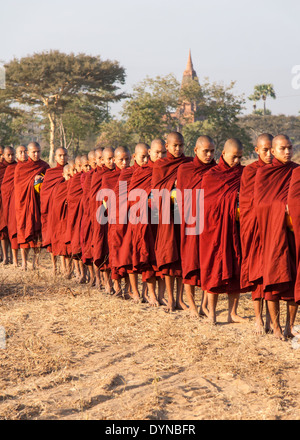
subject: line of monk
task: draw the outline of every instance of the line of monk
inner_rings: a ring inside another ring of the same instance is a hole
[[[163,306],[166,311],[187,310],[195,318],[205,317],[213,324],[217,324],[217,307],[219,295],[226,294],[228,298],[228,323],[239,323],[245,320],[238,312],[240,294],[251,292],[255,318],[255,333],[260,334],[271,331],[278,340],[299,336],[295,323],[300,297],[300,166],[292,161],[293,147],[289,137],[283,134],[275,136],[265,133],[258,136],[254,150],[258,159],[246,166],[242,166],[243,146],[239,139],[231,138],[226,141],[219,159],[215,161],[215,143],[211,137],[202,134],[197,140],[192,158],[184,155],[184,138],[180,132],[171,132],[165,140],[155,138],[150,145],[138,142],[132,155],[127,147],[110,148],[97,147],[88,154],[69,159],[67,149],[58,148],[55,153],[56,166],[51,167],[41,159],[41,148],[37,142],[30,142],[27,147],[0,147],[0,225],[2,260],[3,265],[11,263],[18,268],[18,254],[20,249],[22,270],[27,270],[30,249],[32,249],[32,268],[38,268],[41,247],[50,254],[54,276],[57,272],[60,257],[60,273],[68,279],[75,276],[81,284],[87,283],[108,294],[137,302],[147,302],[154,307]],[[280,323],[280,305],[286,302],[286,322],[283,330]],[[198,309],[195,300],[195,288],[201,289],[201,304]]]

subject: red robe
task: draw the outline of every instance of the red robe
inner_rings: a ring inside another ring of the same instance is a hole
[[[296,267],[297,273],[295,286],[294,297],[296,302],[300,305],[300,166],[293,171],[289,186],[288,199],[287,201],[290,215],[292,220],[292,226],[294,234],[296,249]]]
[[[182,198],[181,225],[181,258],[183,282],[186,284],[190,284],[196,286],[200,286],[200,270],[199,245],[199,234],[191,235],[187,235],[187,229],[194,227],[195,229],[195,225],[187,224],[186,219],[185,211],[191,208],[193,217],[197,216],[199,221],[201,213],[200,211],[201,207],[199,205],[196,213],[196,200],[197,190],[200,190],[203,176],[207,172],[214,166],[216,166],[215,160],[208,164],[202,163],[197,156],[192,160],[194,161],[180,165],[177,175],[177,183],[176,188],[181,191]],[[192,190],[191,197],[185,196],[184,191],[187,190]]]
[[[34,189],[34,181],[36,175],[45,174],[46,170],[51,167],[43,160],[33,161],[29,158],[25,163],[18,163],[15,169],[14,187],[15,189],[15,202],[17,226],[17,239],[21,248],[41,246],[41,223],[40,200],[39,194],[36,193]]]
[[[103,180],[107,175],[111,175],[115,170],[111,170],[105,166],[99,167],[97,166],[95,173],[92,176],[91,182],[90,201],[90,214],[92,221],[91,225],[92,227],[92,255],[94,264],[102,270],[109,268],[108,259],[108,245],[107,238],[108,224],[101,224],[100,220],[98,216],[98,210],[102,204],[103,201],[97,200],[97,196],[102,186]]]
[[[218,165],[214,167],[203,176],[202,183],[202,189],[204,189],[204,227],[199,242],[199,252],[201,264],[201,285],[202,289],[212,293],[236,293],[240,292],[240,270],[241,256],[239,232],[239,226],[236,220],[236,214],[240,181],[244,167],[240,164],[233,167],[228,166],[221,155]]]
[[[90,211],[90,196],[92,177],[96,170],[92,169],[82,175],[82,185],[83,189],[82,204],[83,213],[82,217],[80,237],[81,243],[82,254],[81,258],[84,264],[91,264],[93,260],[92,251],[92,233],[91,235],[92,227],[92,221]]]
[[[65,180],[62,175],[63,171],[63,166],[57,164],[57,167],[49,168],[46,172],[41,189],[40,193],[41,213],[42,234],[43,246],[48,248],[51,253],[51,242],[52,230],[48,227],[49,223],[49,215],[51,215],[51,206],[53,202],[53,198],[52,196],[55,185]]]
[[[7,231],[8,236],[12,249],[18,249],[17,237],[16,222],[15,209],[14,186],[14,179],[15,169],[17,165],[17,162],[14,162],[7,167],[2,181],[1,190],[2,204],[1,227],[1,233]]]
[[[261,246],[258,229],[258,225],[255,210],[253,206],[254,198],[254,187],[256,174],[259,168],[267,165],[259,158],[258,160],[245,167],[241,180],[239,198],[240,220],[240,234],[242,255],[240,283],[242,288],[248,288],[249,291],[252,291],[252,300],[263,298],[264,294],[262,286],[262,257]]]
[[[286,219],[286,208],[289,185],[293,170],[300,165],[293,162],[284,164],[274,158],[271,164],[260,168],[257,172],[255,180],[254,195],[254,205],[258,222],[259,234],[261,240],[263,264],[262,269],[264,295],[266,300],[272,300],[277,299],[290,300],[294,300],[294,285],[296,276],[295,259],[295,244],[293,233],[287,228]]]
[[[49,226],[51,228],[52,232],[51,242],[52,252],[54,256],[64,256],[68,257],[71,256],[71,244],[66,244],[67,221],[68,207],[67,201],[68,189],[68,185],[69,181],[62,180],[64,181],[60,182],[54,187],[52,196],[55,203],[52,204],[51,210],[51,214],[49,220],[50,223]]]
[[[114,260],[113,251],[115,248],[115,236],[114,232],[116,224],[111,224],[110,217],[109,218],[106,231],[104,235],[105,244],[105,248],[107,248],[108,252],[108,266],[111,270],[111,279],[120,279],[120,277],[115,266],[113,266],[113,258]],[[115,169],[107,173],[103,176],[102,185],[101,189],[109,189],[114,192],[116,186],[120,175],[121,171],[117,166]],[[107,211],[110,212],[111,216],[116,216],[117,207],[112,204],[110,200],[108,200]]]
[[[128,273],[133,271],[132,264],[132,250],[131,229],[128,229],[128,210],[130,205],[127,200],[131,178],[136,169],[140,168],[136,161],[133,165],[122,170],[115,188],[116,202],[116,223],[113,227],[113,236],[114,238],[110,246],[111,261],[113,266],[117,268],[120,276],[123,277]],[[124,202],[123,207],[124,211],[119,209],[120,199],[123,200],[124,196]],[[120,216],[122,212],[126,218],[126,222],[120,222]]]
[[[142,219],[145,214],[148,218],[148,222],[140,221],[136,224],[134,223],[134,219],[128,219],[128,229],[127,233],[131,240],[131,249],[130,247],[132,270],[135,272],[142,274],[142,281],[145,282],[150,278],[157,276],[160,276],[156,263],[155,254],[154,250],[157,226],[151,222],[151,209],[148,198],[151,192],[151,186],[153,166],[154,164],[150,159],[147,164],[136,168],[132,176],[129,187],[129,192],[137,190],[144,190],[147,198],[145,202],[144,212],[140,211],[137,213]],[[134,201],[128,204],[131,209],[134,205]]]
[[[7,238],[8,238],[8,233],[7,228],[3,220],[3,209],[2,194],[0,190],[0,240]],[[9,167],[9,163],[5,161],[5,158],[0,164],[0,188],[1,188],[2,183],[7,167],[8,165]]]
[[[80,232],[82,213],[83,213],[81,201],[83,190],[81,184],[81,178],[82,172],[77,173],[68,180],[68,193],[67,197],[68,211],[67,221],[66,244],[71,244],[71,252],[73,256],[79,257],[81,253]]]
[[[171,204],[170,221],[163,221],[163,212],[162,208],[163,200],[161,196],[159,199],[159,218],[157,228],[155,247],[155,255],[158,268],[163,275],[167,275],[181,277],[182,273],[181,267],[180,246],[180,224],[174,224],[174,205]],[[152,189],[161,191],[162,190],[166,190],[170,194],[176,183],[178,169],[181,164],[192,161],[192,157],[185,157],[184,153],[180,158],[176,158],[167,151],[167,156],[156,161],[153,166],[152,183]]]

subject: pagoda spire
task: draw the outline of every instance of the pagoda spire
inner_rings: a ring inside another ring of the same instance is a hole
[[[196,71],[194,70],[192,60],[191,53],[191,49],[189,49],[188,61],[187,62],[186,68],[183,74],[183,76],[190,76],[193,80],[196,76],[197,77]]]

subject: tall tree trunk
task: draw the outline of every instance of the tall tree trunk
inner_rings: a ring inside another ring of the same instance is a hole
[[[54,166],[54,159],[55,141],[55,134],[56,124],[55,115],[52,113],[48,113],[48,117],[50,122],[50,145],[49,158],[49,162],[50,166]]]

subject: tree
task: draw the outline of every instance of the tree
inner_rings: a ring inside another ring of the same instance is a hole
[[[254,94],[250,96],[249,99],[255,101],[255,103],[261,99],[263,100],[263,106],[264,104],[263,111],[263,115],[267,115],[266,102],[267,98],[270,97],[274,99],[276,99],[276,95],[272,84],[262,84],[254,86]]]
[[[177,109],[179,93],[179,84],[175,77],[171,74],[164,77],[157,76],[153,79],[148,77],[133,87],[133,92],[124,105],[122,114],[125,120],[129,130],[137,135],[138,141],[150,143],[156,137],[162,137],[172,126],[175,130],[177,123],[173,118],[172,113]]]
[[[55,144],[55,137],[57,125],[62,119],[63,114],[74,98],[79,95],[83,96],[89,104],[97,108],[103,108],[109,102],[116,102],[125,97],[125,93],[118,93],[119,85],[125,83],[125,72],[118,62],[107,60],[103,62],[99,56],[91,56],[83,54],[67,54],[56,51],[50,51],[36,54],[19,59],[15,59],[5,65],[6,71],[6,92],[9,96],[12,104],[17,104],[21,106],[32,107],[38,112],[43,113],[48,119],[50,127],[50,140],[49,163],[53,163]]]

